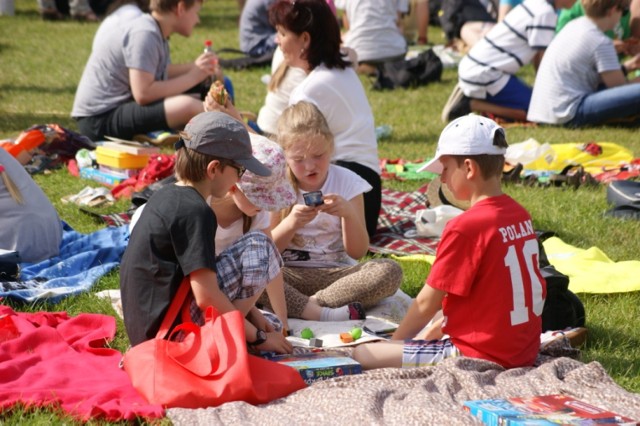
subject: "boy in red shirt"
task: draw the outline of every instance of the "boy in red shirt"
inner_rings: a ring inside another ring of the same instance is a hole
[[[468,115],[452,121],[441,133],[434,159],[421,169],[442,174],[442,181],[458,200],[470,200],[471,208],[449,221],[444,229],[433,266],[426,282],[390,341],[361,345],[355,349],[354,357],[366,369],[388,367],[415,367],[435,364],[446,358],[463,355],[496,362],[506,368],[529,366],[534,363],[540,347],[541,317],[546,295],[546,284],[538,269],[538,246],[530,215],[525,209],[501,190],[501,178],[507,144],[504,130],[493,121],[482,116]],[[433,326],[426,335],[417,336],[442,308],[441,329]],[[443,337],[436,340],[411,340],[417,338]]]

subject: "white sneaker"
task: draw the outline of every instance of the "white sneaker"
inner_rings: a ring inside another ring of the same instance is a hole
[[[464,95],[464,93],[458,84],[456,84],[442,111],[441,120],[446,123],[461,116],[469,114],[471,112],[470,105],[470,99]]]
[[[562,330],[547,331],[541,334],[541,340],[540,349],[542,350],[551,344],[554,340],[560,339],[567,338],[569,342],[572,347],[576,348],[580,346],[586,341],[587,335],[587,328],[581,327],[577,327],[573,328],[569,328]]]

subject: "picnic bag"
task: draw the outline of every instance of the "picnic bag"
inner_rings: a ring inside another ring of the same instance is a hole
[[[539,266],[541,274],[546,282],[547,293],[542,314],[542,331],[551,331],[562,330],[571,327],[584,327],[586,318],[584,305],[575,293],[571,292],[568,288],[569,284],[569,277],[556,269],[549,261],[540,238],[538,238],[539,256]]]
[[[431,48],[422,52],[416,57],[409,59],[402,59],[395,61],[389,61],[378,65],[378,70],[377,77],[373,85],[375,90],[390,89],[401,87],[405,88],[425,85],[431,82],[440,81],[444,64]]]
[[[190,278],[185,277],[165,316],[156,337],[135,346],[126,352],[123,359],[123,366],[132,381],[134,388],[152,404],[159,404],[169,408],[201,408],[220,405],[226,402],[243,401],[253,404],[262,404],[285,396],[306,386],[296,369],[248,354],[245,338],[243,315],[237,310],[221,314],[211,307],[206,310],[204,326],[199,326],[191,322],[181,323],[169,331],[180,311],[190,291]],[[174,337],[179,331],[186,337],[181,341],[165,340],[164,336]]]

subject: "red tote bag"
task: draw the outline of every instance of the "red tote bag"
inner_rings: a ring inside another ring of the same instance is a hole
[[[212,307],[207,308],[204,326],[188,322],[176,326],[171,333],[171,337],[181,331],[185,337],[181,342],[165,339],[190,290],[190,280],[186,277],[174,298],[155,338],[135,346],[126,352],[123,359],[123,367],[131,379],[135,389],[151,403],[167,407],[198,408],[217,406],[229,401],[243,401],[253,404],[262,404],[285,396],[306,386],[298,372],[290,367],[248,354],[245,340],[244,319],[238,310],[220,314]]]

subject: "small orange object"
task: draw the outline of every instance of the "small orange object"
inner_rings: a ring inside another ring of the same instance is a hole
[[[3,144],[3,146],[12,156],[17,157],[24,151],[30,151],[36,148],[45,142],[46,138],[43,132],[37,129],[31,129],[33,130],[23,131],[14,143],[10,144]]]
[[[340,333],[340,338],[343,343],[351,343],[354,341],[353,337],[350,333],[346,332],[348,333]]]

